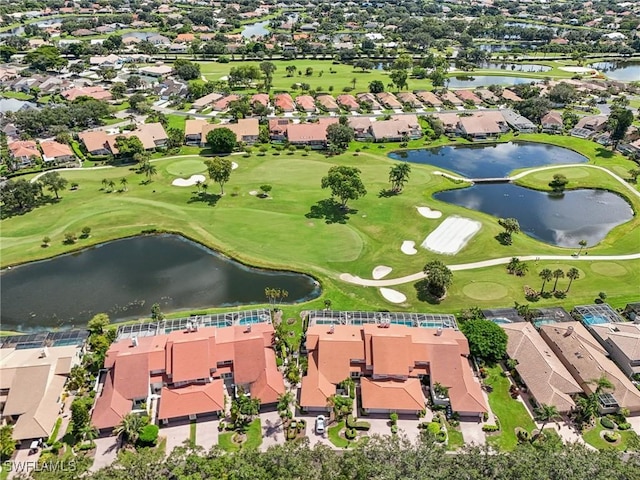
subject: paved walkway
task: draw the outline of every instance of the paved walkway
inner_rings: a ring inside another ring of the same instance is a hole
[[[190,437],[190,422],[185,424],[165,427],[160,429],[160,435],[167,438],[165,454],[168,456],[172,452],[175,447],[183,446],[185,441],[188,441]],[[196,443],[198,443],[198,436],[196,430]]]
[[[196,425],[196,444],[204,448],[204,450],[208,452],[213,446],[218,444],[218,428],[219,420],[210,420],[208,421],[199,421]]]
[[[113,436],[102,437],[95,440],[96,445],[96,449],[93,463],[89,470],[89,471],[94,472],[110,465],[114,462],[117,456],[118,448],[118,438]]]
[[[282,444],[286,441],[281,418],[276,410],[272,412],[267,412],[260,414],[262,433],[263,438],[260,448],[263,452],[272,446]],[[309,432],[309,422],[307,419],[307,432]],[[313,429],[313,425],[311,425],[311,429]]]

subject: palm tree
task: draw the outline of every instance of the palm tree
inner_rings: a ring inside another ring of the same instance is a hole
[[[97,428],[90,424],[85,424],[81,429],[79,433],[80,437],[83,441],[93,441],[99,436],[99,432]]]
[[[555,284],[554,282],[553,292],[557,291],[556,290],[557,285],[558,281],[560,278],[564,278],[565,275],[563,270],[561,269],[555,269],[552,274],[553,278],[555,278]]]
[[[277,407],[278,412],[286,412],[289,410],[290,406],[294,399],[294,397],[291,391],[286,391],[278,396],[278,400]]]
[[[389,174],[389,180],[392,186],[392,190],[397,193],[401,192],[403,188],[405,183],[407,183],[411,170],[411,165],[407,162],[403,162],[395,165],[391,167]]]
[[[578,257],[580,255],[582,251],[587,245],[587,241],[585,240],[580,240],[578,243],[580,247],[580,249],[578,253]]]
[[[140,168],[140,172],[144,174],[147,178],[147,182],[150,182],[152,176],[156,174],[157,174],[157,170],[155,166],[149,163],[151,162],[147,161],[143,162],[143,163]]]
[[[208,188],[208,184],[204,183],[201,186],[202,189],[204,194],[206,195],[206,193]]]
[[[550,281],[553,277],[553,274],[551,270],[547,268],[544,269],[539,272],[539,276],[543,281],[543,283],[541,289],[541,294],[544,293],[544,289],[546,282]]]
[[[120,181],[120,185],[122,186],[123,190],[123,191],[127,191],[127,186],[128,182],[126,178],[124,176]]]
[[[201,180],[197,180],[195,184],[198,191],[199,192],[200,192],[201,188],[203,182]]]
[[[579,270],[573,267],[568,270],[567,274],[567,278],[569,278],[569,284],[565,292],[568,292],[570,288],[573,281],[574,280],[579,279],[580,275]]]
[[[108,179],[104,178],[103,178],[101,182],[103,186],[103,189],[106,189],[108,185],[109,181]]]
[[[122,418],[121,422],[114,428],[113,433],[117,436],[122,435],[124,441],[132,444],[136,442],[139,436],[140,431],[147,423],[144,418],[136,414],[131,413]]]
[[[109,180],[108,185],[110,191],[114,191],[113,190],[115,187],[115,182],[113,180]]]
[[[546,425],[550,422],[559,419],[560,415],[555,405],[540,404],[539,408],[536,408],[534,412],[537,420],[541,422],[542,424],[537,435],[532,439],[532,441],[536,439],[543,431]]]
[[[515,274],[518,276],[523,276],[528,272],[529,268],[528,264],[524,262],[519,262],[516,266],[515,270]]]
[[[512,257],[510,261],[507,266],[507,269],[508,273],[513,274],[516,270],[518,266],[520,263],[520,261],[518,257]]]
[[[598,379],[591,379],[588,383],[596,386],[595,393],[599,395],[605,390],[609,390],[614,391],[615,387],[612,382],[608,379],[606,375],[602,374]]]

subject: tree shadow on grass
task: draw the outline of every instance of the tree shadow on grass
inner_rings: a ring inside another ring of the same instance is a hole
[[[192,196],[188,201],[189,204],[198,202],[205,203],[209,206],[215,206],[220,199],[222,195],[212,193],[204,192],[193,192]]]
[[[429,282],[425,279],[415,282],[414,287],[419,301],[426,302],[433,305],[438,305],[442,301],[442,297],[438,297],[432,293],[429,289]]]
[[[608,159],[613,157],[615,152],[609,149],[602,147],[597,147],[596,150],[596,157],[600,158],[604,158]]]
[[[383,189],[379,191],[378,196],[380,198],[386,198],[396,196],[400,193],[392,189]]]
[[[304,217],[309,218],[324,219],[327,224],[339,223],[344,224],[349,218],[349,214],[356,214],[357,210],[347,207],[343,208],[341,204],[333,199],[324,199],[319,201],[314,205],[312,205],[309,212]]]

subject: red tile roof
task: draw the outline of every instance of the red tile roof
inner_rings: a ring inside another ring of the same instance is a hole
[[[171,389],[166,387],[162,388],[158,411],[158,419],[169,419],[220,411],[224,411],[224,382],[220,378],[209,383],[201,384],[192,384],[184,387]]]
[[[390,404],[394,410],[403,411],[422,411],[425,407],[425,400],[422,390],[420,380],[416,378],[412,378],[405,381],[396,381],[390,380],[380,381],[376,381],[363,377],[361,381],[362,407],[367,410],[371,409],[386,410],[390,409]]]

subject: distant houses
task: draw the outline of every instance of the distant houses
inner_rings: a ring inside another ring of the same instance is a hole
[[[116,155],[119,153],[117,146],[117,138],[122,136],[127,137],[135,136],[140,140],[146,150],[153,150],[153,149],[166,146],[168,138],[167,134],[161,123],[150,123],[137,126],[135,130],[118,134],[109,134],[102,130],[85,132],[80,133],[78,137],[89,154],[98,156],[111,154]]]

